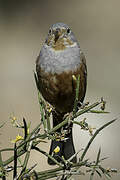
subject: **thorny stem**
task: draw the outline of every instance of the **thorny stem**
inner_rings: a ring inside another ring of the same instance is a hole
[[[109,122],[103,125],[103,126],[96,130],[96,131],[88,143],[86,147],[81,156],[81,161],[82,161],[86,154],[91,144],[97,135],[100,131],[108,126],[117,120],[118,119],[113,119],[115,120],[112,120]]]
[[[30,155],[30,153],[33,143],[33,141],[30,141],[27,151],[27,153],[26,153],[23,165],[20,175],[19,179],[23,174],[24,174],[27,166]]]
[[[38,176],[39,179],[44,178],[44,180],[45,180],[45,177],[46,179],[49,179],[49,178],[47,178],[47,175],[48,175],[48,177],[52,175],[53,177],[55,177],[55,174],[54,173],[59,172],[59,171],[64,170],[64,167],[59,167],[59,168],[51,169],[51,170],[46,170],[46,171],[37,172]],[[82,162],[76,163],[76,164],[73,164],[71,165],[71,168],[75,168],[75,167],[81,167],[81,166],[85,166],[87,162],[86,160]],[[53,175],[54,175],[54,176]]]
[[[69,117],[66,118],[66,119],[59,124],[53,128],[48,133],[41,134],[36,136],[32,138],[31,138],[34,133],[40,128],[41,124],[41,123],[30,133],[26,139],[27,140],[24,140],[21,144],[17,146],[18,151],[19,149],[18,153],[18,156],[20,156],[24,154],[26,152],[23,148],[25,144],[31,141],[37,139],[35,138],[45,139],[48,135],[49,134],[51,134],[55,132],[57,130],[62,127],[66,124],[68,123],[69,119]],[[87,112],[93,108],[97,106],[102,103],[101,101],[99,102],[97,102],[87,107],[86,107],[83,109],[77,112],[72,118],[72,121],[75,117],[76,118],[81,115]],[[12,157],[5,161],[3,163],[4,166],[9,164],[10,163],[14,160],[14,159],[13,155]],[[5,149],[1,150],[0,151],[0,152],[5,151]],[[12,150],[11,148],[10,150]]]

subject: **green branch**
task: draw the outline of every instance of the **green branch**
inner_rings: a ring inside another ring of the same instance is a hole
[[[105,124],[101,127],[98,129],[96,131],[88,143],[85,149],[82,154],[80,160],[81,158],[81,162],[82,161],[86,154],[91,144],[100,131],[102,130],[117,120],[118,119],[113,119],[115,120],[112,120],[109,122]]]

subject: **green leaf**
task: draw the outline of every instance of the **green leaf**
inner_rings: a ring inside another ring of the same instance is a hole
[[[109,174],[105,174],[105,177],[109,180],[111,180],[111,176]]]
[[[99,176],[101,179],[102,175],[101,174],[97,169],[96,172]]]
[[[97,155],[96,165],[98,165],[100,157],[101,149],[100,147]]]
[[[101,114],[99,113],[103,114],[101,113],[106,114],[110,113],[111,112],[105,111],[101,111],[95,110],[91,110],[87,113],[96,113]]]
[[[25,118],[23,118],[24,128],[24,141],[27,137],[27,124]]]
[[[101,158],[100,161],[100,162],[105,160],[109,158],[110,157],[103,157],[105,158]]]
[[[5,121],[4,123],[0,125],[0,129],[1,128],[5,125]]]
[[[36,84],[37,90],[38,88],[38,80],[37,75],[34,71],[34,77]]]
[[[17,149],[16,144],[15,142],[14,149],[14,167],[13,174],[13,178],[14,180],[17,176]]]

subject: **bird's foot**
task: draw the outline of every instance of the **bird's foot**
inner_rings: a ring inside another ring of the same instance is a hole
[[[68,124],[64,127],[71,126],[72,122],[71,121],[73,116],[73,112],[68,112],[70,113],[66,113],[64,116],[64,119],[68,118]]]

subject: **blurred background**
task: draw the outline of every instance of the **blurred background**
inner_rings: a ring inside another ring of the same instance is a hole
[[[100,146],[102,150],[101,157],[110,157],[103,163],[105,167],[111,167],[120,169],[120,143],[119,139],[120,135],[120,123],[119,119],[120,107],[120,94],[119,96],[120,88],[120,31],[120,0],[85,0],[87,1],[79,0],[68,0],[64,1],[48,0],[41,0],[32,1],[34,0],[14,1],[0,0],[0,124],[6,122],[5,126],[0,131],[0,148],[13,147],[10,141],[15,138],[19,131],[12,127],[9,118],[13,112],[19,120],[20,122],[24,116],[27,122],[31,121],[31,128],[36,127],[40,120],[39,105],[38,106],[37,92],[34,81],[33,70],[35,70],[35,62],[48,31],[49,27],[56,22],[63,22],[69,25],[80,43],[81,48],[85,55],[87,60],[88,72],[88,83],[85,101],[89,101],[92,103],[98,100],[103,96],[107,103],[106,110],[112,112],[108,115],[100,115],[90,114],[84,115],[91,126],[97,128],[106,122],[114,118],[118,117],[118,121],[102,131],[97,137],[93,143],[86,157],[94,161]],[[85,147],[90,138],[89,133],[81,131],[79,127],[74,126],[74,138],[76,151]],[[45,157],[37,153],[32,152],[32,157],[30,160],[30,166],[37,162],[38,164],[36,170],[41,170],[50,169],[51,167],[47,165],[47,161]],[[50,143],[45,144],[41,144],[41,148],[48,152]],[[89,175],[77,177],[75,179],[88,180]],[[120,180],[120,174],[116,175],[113,175],[112,180]],[[9,157],[12,153],[4,153],[4,160]],[[99,179],[97,175],[95,179]],[[8,179],[11,179],[9,175]]]

